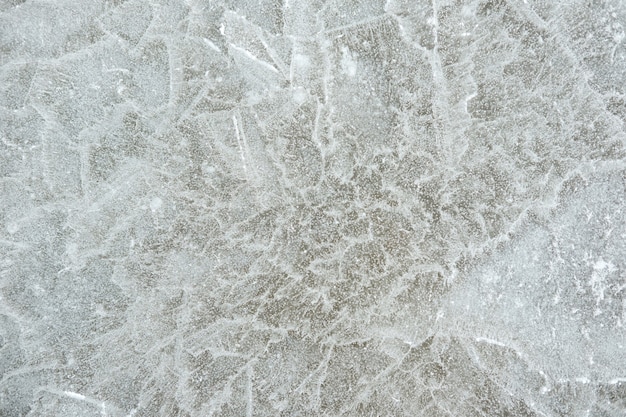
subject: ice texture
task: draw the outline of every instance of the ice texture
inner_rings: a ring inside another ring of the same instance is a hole
[[[138,417],[275,416],[626,417],[626,1],[622,0],[362,0],[0,0],[0,417]]]

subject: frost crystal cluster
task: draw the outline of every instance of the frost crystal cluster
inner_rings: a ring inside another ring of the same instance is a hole
[[[0,415],[8,417],[404,416],[493,417],[624,417],[626,413],[626,8],[625,0],[82,0],[0,0]]]

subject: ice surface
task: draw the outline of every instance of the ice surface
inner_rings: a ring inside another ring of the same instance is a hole
[[[617,417],[626,415],[626,6],[622,0],[552,2],[528,0],[245,1],[157,0],[31,1],[0,0],[0,416],[10,416],[429,416]]]

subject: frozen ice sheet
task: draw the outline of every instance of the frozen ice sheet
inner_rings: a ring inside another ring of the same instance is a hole
[[[623,1],[406,0],[328,1],[154,0],[32,1],[0,0],[0,416],[194,417],[199,416],[428,416],[623,417],[626,413],[626,89],[626,6]]]

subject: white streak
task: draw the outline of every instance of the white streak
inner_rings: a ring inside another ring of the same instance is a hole
[[[68,391],[64,391],[64,394],[69,397],[75,399],[83,401],[87,400],[85,399],[87,398],[83,395],[78,393]]]
[[[258,58],[246,49],[237,46],[231,43],[230,42],[230,46],[235,50],[240,52],[246,56],[248,58],[256,62],[262,66],[278,74],[280,73],[275,67],[268,63]]]
[[[232,118],[234,126],[238,145],[240,156],[241,158],[244,171],[246,174],[246,178],[247,176],[247,166],[245,154],[239,129],[236,116],[234,114]]]
[[[223,52],[219,49],[220,48],[213,43],[213,42],[206,38],[203,38],[204,42],[212,49],[220,53]]]
[[[509,347],[505,344],[501,342],[496,340],[483,337],[478,337],[475,339],[477,342],[481,342],[495,345],[507,348]]]

